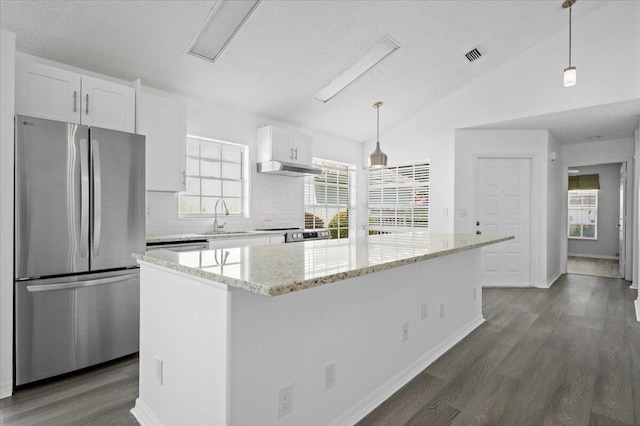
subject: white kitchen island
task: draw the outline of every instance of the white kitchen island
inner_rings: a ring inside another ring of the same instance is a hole
[[[287,244],[182,252],[158,251],[135,255],[141,266],[140,390],[133,413],[142,425],[303,425],[354,424],[484,321],[481,310],[480,247],[508,240],[514,237],[415,233],[409,233]],[[289,389],[288,414],[281,413],[281,390]]]

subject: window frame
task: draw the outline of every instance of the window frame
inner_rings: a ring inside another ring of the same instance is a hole
[[[231,199],[240,201],[240,213],[230,213],[229,217],[248,217],[248,180],[247,176],[248,152],[248,146],[226,141],[198,136],[189,134],[186,139],[185,150],[185,185],[187,185],[188,179],[200,179],[200,194],[190,194],[185,191],[179,191],[178,208],[178,217],[182,219],[211,218],[215,217],[215,212],[209,213],[189,213],[181,211],[181,200],[183,196],[192,197],[198,197],[201,211],[202,209],[202,198],[208,198],[221,199],[227,201]],[[199,162],[204,161],[218,164],[220,168],[220,177],[203,176],[201,168],[198,175],[188,174],[186,164],[189,159],[194,159]],[[202,180],[217,181],[221,182],[220,196],[212,196],[202,195]],[[221,153],[219,159],[214,159],[202,158],[202,142],[220,145]],[[240,149],[240,161],[231,161],[222,159],[222,147],[225,145],[236,147]],[[239,164],[240,168],[240,179],[228,178],[222,176],[222,168],[224,164]],[[240,197],[224,196],[224,182],[238,182],[240,185]],[[198,156],[190,155],[188,149],[190,139],[198,141]]]
[[[323,176],[306,176],[304,184],[304,196],[305,228],[307,228],[307,223],[306,216],[308,212],[317,218],[316,209],[320,209],[324,208],[326,213],[330,209],[337,209],[338,215],[343,211],[347,211],[348,222],[346,227],[341,226],[341,221],[338,219],[338,226],[334,228],[329,227],[331,220],[335,215],[320,227],[313,229],[325,229],[329,230],[331,239],[344,239],[350,236],[355,236],[355,216],[354,218],[356,196],[355,191],[355,175],[356,165],[354,164],[318,158],[313,158],[312,162],[313,166],[321,169],[346,169],[347,182],[346,185],[342,184],[336,179],[336,183],[328,182],[325,177],[325,181],[320,183],[324,188],[329,187],[336,188],[336,201],[340,201],[341,188],[346,189],[347,199],[347,203],[342,203],[338,202],[334,204],[326,202],[328,197],[326,197],[324,203],[317,202],[317,198],[314,193],[314,203],[309,203],[309,191],[313,190],[315,192],[318,185],[317,178]]]
[[[596,241],[598,238],[598,220],[599,198],[599,189],[578,189],[576,190],[569,190],[567,198],[567,238],[574,240]],[[584,196],[594,194],[595,196],[595,208],[594,223],[590,224],[581,223],[572,225],[580,225],[580,236],[570,236],[572,223],[571,222],[571,197],[576,195],[579,191],[581,198],[580,206],[583,211],[585,209]],[[584,237],[584,226],[588,225],[594,225],[594,237]]]
[[[431,160],[425,159],[417,161],[402,163],[379,169],[368,169],[366,184],[367,230],[369,235],[376,233],[409,232],[414,231],[429,231],[430,227],[431,199],[430,180]],[[399,183],[401,178],[400,169],[411,167],[413,174],[411,182]],[[410,210],[410,226],[398,226],[399,221],[407,219],[398,214],[402,210]],[[385,203],[385,189],[391,193],[396,192],[395,198],[391,197],[394,203]],[[410,206],[401,201],[406,201],[407,189],[412,191],[413,200]],[[416,198],[421,192],[426,199],[423,205],[416,206]],[[390,178],[393,174],[389,171],[395,169],[395,182],[385,181],[385,177]],[[381,176],[377,183],[373,183],[376,174]],[[415,226],[420,222],[426,222],[426,226]],[[379,191],[379,195],[372,194],[372,189]],[[386,226],[383,222],[394,223]],[[416,180],[416,176],[420,177],[424,180]]]

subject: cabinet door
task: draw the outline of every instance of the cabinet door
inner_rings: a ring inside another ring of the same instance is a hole
[[[134,133],[135,131],[135,89],[133,88],[110,82],[89,77],[82,76],[82,101],[81,122],[85,125]]]
[[[311,150],[312,142],[312,138],[311,136],[299,133],[295,133],[292,146],[293,148],[293,161],[297,163],[305,164],[310,165],[312,162],[312,154]]]
[[[186,106],[182,103],[170,99],[144,93],[139,93],[137,101],[136,122],[137,133],[146,135],[146,190],[176,192],[186,190],[185,183],[186,123]]]
[[[79,124],[80,120],[81,99],[81,75],[72,72],[18,58],[16,62],[16,114]]]
[[[286,162],[293,162],[293,147],[292,132],[285,129],[281,129],[276,127],[271,127],[271,139],[272,159],[277,161]]]

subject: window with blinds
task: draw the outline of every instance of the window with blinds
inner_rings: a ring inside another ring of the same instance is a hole
[[[312,229],[321,228],[329,230],[331,239],[345,238],[349,237],[349,213],[351,209],[352,191],[354,181],[355,165],[339,163],[326,160],[314,159],[313,165],[323,170],[320,176],[305,176],[304,202],[305,206],[305,229]]]
[[[589,239],[593,240],[597,239],[597,223],[598,201],[598,190],[570,190],[568,197],[568,237],[574,239]]]
[[[244,170],[246,158],[246,147],[220,141],[188,136],[187,141],[186,176],[186,191],[180,193],[179,212],[181,216],[213,216],[215,204],[218,199],[224,199],[230,214],[244,214],[244,197],[245,187]],[[222,207],[218,207],[219,212],[223,211]]]
[[[369,233],[376,233],[400,231],[408,231],[416,229],[425,229],[429,227],[430,179],[430,164],[426,160],[418,163],[401,165],[378,169],[372,169],[368,170],[367,187],[368,224]]]

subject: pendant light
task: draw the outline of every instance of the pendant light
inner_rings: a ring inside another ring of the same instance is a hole
[[[369,160],[369,164],[370,168],[382,168],[387,166],[387,155],[382,152],[380,148],[379,135],[379,110],[383,103],[381,102],[376,102],[373,106],[377,111],[377,129],[376,148],[374,152],[370,155]]]
[[[572,6],[578,0],[565,0],[562,6],[564,9],[569,8],[569,66],[564,69],[564,86],[567,87],[574,86],[576,83],[576,67],[571,65],[571,51],[572,21]]]

